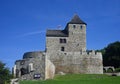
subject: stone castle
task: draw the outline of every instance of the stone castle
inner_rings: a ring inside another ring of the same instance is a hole
[[[47,79],[51,79],[55,76],[53,75],[61,72],[64,73],[71,73],[94,74],[103,74],[102,53],[93,51],[88,52],[86,49],[86,28],[87,24],[83,21],[80,19],[78,15],[76,15],[70,20],[72,21],[68,22],[64,30],[47,30],[46,37],[46,50],[44,51],[28,52],[23,55],[23,59],[22,60],[18,60],[16,61],[14,66],[13,71],[15,77],[20,79],[21,80],[27,80],[40,79],[38,80]]]

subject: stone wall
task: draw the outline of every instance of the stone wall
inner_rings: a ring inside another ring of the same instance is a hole
[[[55,66],[54,65],[50,60],[46,59],[46,63],[45,74],[45,79],[53,79],[55,74]]]
[[[61,51],[61,47],[63,47],[66,49],[63,51],[68,52],[75,52],[86,51],[86,25],[82,24],[69,24],[68,26],[68,30],[67,30],[69,35],[67,36],[69,37],[46,37],[46,48],[47,52],[56,52]],[[64,43],[60,43],[60,39],[66,39],[66,42]],[[77,26],[75,27],[77,28],[73,28],[73,25]],[[82,26],[82,29],[79,27]]]
[[[69,35],[68,40],[69,48],[72,49],[68,51],[71,52],[69,51],[76,52],[78,51],[78,52],[82,50],[85,51],[86,51],[86,25],[84,24],[68,24],[68,33]],[[74,26],[75,26],[75,27],[74,28]]]
[[[86,25],[84,24],[68,24],[66,27],[66,31],[68,32],[68,36],[64,37],[46,37],[46,54],[47,58],[51,60],[55,66],[56,68],[56,73],[60,72],[71,73],[81,73],[98,74],[102,74],[103,72],[102,53],[101,55],[101,53],[97,53],[93,51],[94,52],[86,52]],[[64,43],[60,43],[60,39],[66,39],[66,42]],[[64,47],[64,49],[62,52],[61,48]]]
[[[102,57],[101,53],[89,52],[90,53],[84,52],[60,52],[55,54],[49,53],[47,53],[47,55],[52,62],[53,62],[56,67],[56,73],[62,72],[67,73],[79,73],[94,74],[102,74],[103,72]]]
[[[18,75],[20,76],[18,76],[21,80],[25,80],[26,78],[26,80],[37,79],[45,79],[45,57],[44,52],[27,52],[29,53],[25,53],[22,60],[20,60],[16,61],[15,66],[16,66],[16,70],[20,71],[19,72]],[[22,70],[22,68],[26,69],[26,72],[23,76],[22,73],[21,68]],[[32,62],[33,66],[32,68],[34,69],[30,70],[29,65],[30,64],[31,64]]]

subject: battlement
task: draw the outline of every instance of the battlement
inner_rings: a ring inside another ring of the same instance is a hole
[[[97,52],[93,50],[91,51],[81,51],[80,54],[83,55],[94,55],[98,56],[101,55],[101,52]]]
[[[60,52],[59,55],[61,54],[62,55],[73,55],[71,54],[76,55],[81,55],[94,56],[102,56],[101,52],[96,52],[93,50],[89,52],[84,51],[78,52]]]

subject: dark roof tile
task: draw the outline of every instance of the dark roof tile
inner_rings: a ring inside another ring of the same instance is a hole
[[[67,37],[68,36],[67,31],[63,30],[47,30],[46,36],[49,37],[54,37],[52,36],[57,37]]]
[[[72,19],[68,24],[85,24],[88,25],[83,21],[82,21],[78,15],[74,15],[74,17]]]

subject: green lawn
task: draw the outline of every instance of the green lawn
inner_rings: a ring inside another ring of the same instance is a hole
[[[120,84],[120,77],[113,76],[101,75],[96,75],[82,74],[66,74],[68,75],[61,76],[57,75],[56,77],[55,75],[55,78],[51,80],[39,81],[21,81],[20,84]]]

